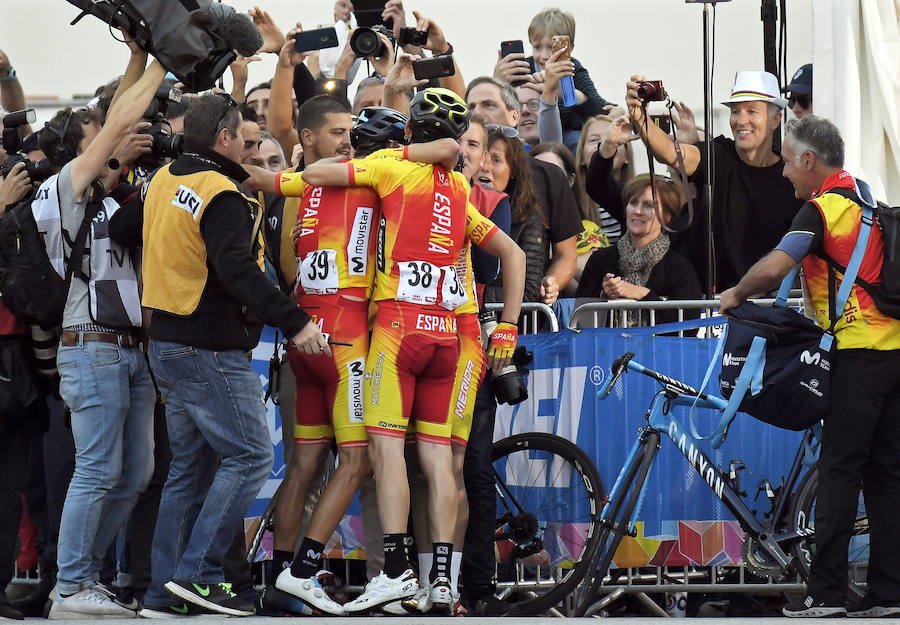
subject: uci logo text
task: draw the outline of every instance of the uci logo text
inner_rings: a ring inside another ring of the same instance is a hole
[[[204,203],[198,194],[192,189],[186,186],[180,185],[171,204],[188,212],[196,219],[198,214]]]

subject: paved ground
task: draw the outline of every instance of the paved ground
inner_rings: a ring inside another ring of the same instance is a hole
[[[369,623],[381,625],[400,623],[411,625],[447,625],[467,623],[487,623],[491,625],[552,625],[560,623],[560,619],[548,618],[468,618],[464,621],[454,618],[412,617],[366,617],[348,618],[300,617],[293,619],[262,617],[253,617],[246,625],[282,625],[300,620],[305,624],[342,625]],[[691,619],[703,625],[759,625],[761,618],[721,618]],[[623,618],[614,620],[619,623],[631,622],[640,625],[664,625],[671,623],[671,619],[650,618]],[[213,617],[199,616],[188,619],[191,625],[207,625],[222,623],[222,617]],[[848,625],[900,623],[900,619],[879,619],[875,620],[854,619],[846,621]],[[765,618],[766,625],[797,625],[797,620],[784,618]],[[146,623],[164,623],[184,625],[185,619],[173,619],[148,621],[141,619]],[[803,624],[814,623],[834,625],[834,619],[805,619]],[[572,619],[565,619],[565,623],[597,623],[594,619]],[[135,623],[135,620],[111,620],[102,622],[109,625]],[[56,623],[82,624],[86,621],[76,621],[52,621]]]

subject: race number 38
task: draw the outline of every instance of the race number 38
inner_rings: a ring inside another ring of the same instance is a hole
[[[399,262],[399,281],[397,291],[397,300],[415,303],[432,304],[438,303],[449,310],[453,310],[467,301],[467,296],[459,280],[455,266],[440,267],[424,261]]]
[[[339,284],[335,250],[317,250],[306,255],[301,262],[299,278],[305,292],[315,294],[329,294],[337,292]]]
[[[430,263],[423,261],[406,261],[398,263],[399,279],[397,290],[397,300],[415,303],[434,304],[438,299],[438,289],[440,274],[440,268]]]

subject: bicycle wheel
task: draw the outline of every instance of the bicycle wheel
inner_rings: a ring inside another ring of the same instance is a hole
[[[815,505],[817,485],[817,470],[814,466],[802,480],[793,498],[790,517],[793,528],[799,530],[812,530],[791,547],[798,571],[804,581],[808,581],[812,557],[815,553]],[[860,493],[857,511],[857,518],[853,528],[848,553],[848,595],[851,599],[863,596],[866,591],[866,582],[869,554],[869,525],[862,495]]]
[[[497,493],[497,527],[495,538],[498,589],[506,600],[515,603],[514,613],[537,614],[559,604],[587,573],[600,534],[599,517],[605,492],[598,472],[590,458],[576,445],[563,438],[545,433],[524,433],[495,442],[492,453]]]
[[[274,515],[280,489],[279,485],[269,502],[260,520],[246,554],[247,563],[252,565],[256,560],[260,548],[266,533],[273,533],[275,519]]]

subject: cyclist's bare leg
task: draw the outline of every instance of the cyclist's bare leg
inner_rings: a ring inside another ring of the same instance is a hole
[[[456,550],[461,550],[464,542],[468,523],[469,507],[465,488],[463,472],[463,465],[465,457],[466,447],[461,445],[452,444],[453,464],[453,473],[456,485],[457,499],[457,516],[453,538],[453,543]]]
[[[366,446],[339,446],[338,451],[338,465],[321,495],[310,520],[307,537],[319,542],[326,544],[346,512],[356,492],[371,473],[371,467]]]
[[[428,508],[428,484],[421,469],[418,454],[418,450],[415,445],[406,445],[406,455],[411,497],[410,502],[413,530],[416,545],[418,552],[420,582],[427,580],[430,572],[432,555],[431,548],[432,543],[430,523]]]
[[[329,447],[327,442],[294,446],[285,479],[280,489],[278,504],[275,511],[275,550],[294,552],[299,535],[301,522],[308,492],[310,485],[322,470]]]
[[[456,482],[453,472],[453,457],[450,445],[427,442],[420,438],[417,442],[420,464],[428,485],[428,505],[432,542],[452,543],[456,525],[458,496]]]
[[[409,487],[407,481],[407,469],[403,453],[405,443],[404,439],[370,432],[369,447],[369,457],[375,474],[376,482],[377,501],[383,534],[404,534],[407,530],[409,507]]]

